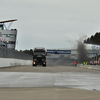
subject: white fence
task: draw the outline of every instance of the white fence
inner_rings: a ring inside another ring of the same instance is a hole
[[[32,60],[24,60],[18,59],[4,58],[0,58],[0,67],[6,67],[17,66],[28,65],[32,65]]]

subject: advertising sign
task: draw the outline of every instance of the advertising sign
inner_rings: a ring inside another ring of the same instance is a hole
[[[47,53],[56,54],[71,54],[71,50],[52,50],[48,49],[47,52]]]

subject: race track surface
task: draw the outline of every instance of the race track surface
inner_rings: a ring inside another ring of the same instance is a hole
[[[99,100],[100,96],[99,94],[100,92],[100,71],[87,69],[71,66],[49,66],[45,67],[39,66],[35,67],[29,66],[16,66],[18,67],[2,68],[0,70],[0,100],[52,100],[67,100],[65,99],[72,100],[85,100],[83,99],[90,100],[95,100],[93,99]],[[6,97],[5,95],[6,93]],[[23,95],[25,96],[22,96]]]

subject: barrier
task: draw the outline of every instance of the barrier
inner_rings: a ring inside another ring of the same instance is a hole
[[[18,59],[4,58],[0,58],[0,67],[8,67],[17,66],[28,65],[32,65],[32,60],[24,60]]]
[[[0,47],[0,58],[10,58],[19,59],[28,60],[32,60],[32,55],[31,55],[24,53],[14,50],[3,47]]]

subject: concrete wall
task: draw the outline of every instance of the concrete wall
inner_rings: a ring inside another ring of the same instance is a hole
[[[26,60],[16,59],[4,58],[0,58],[0,67],[8,67],[15,66],[28,65],[32,65],[32,60]]]

